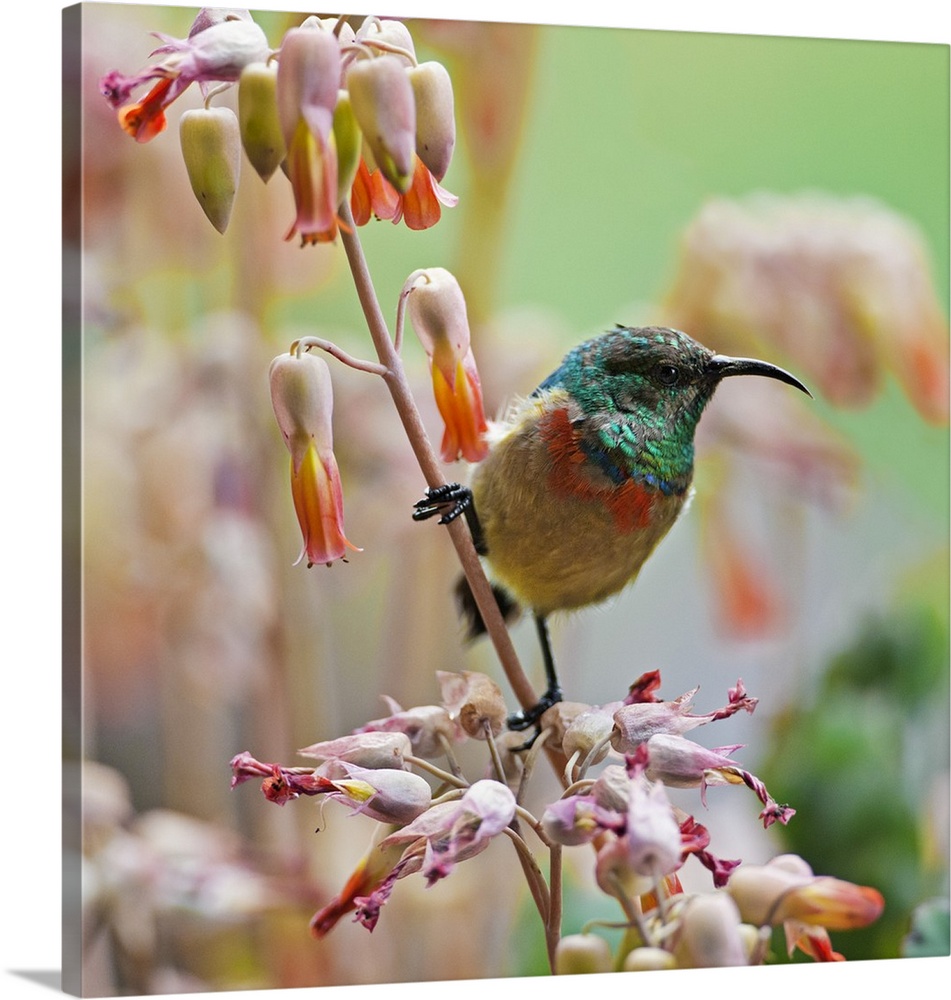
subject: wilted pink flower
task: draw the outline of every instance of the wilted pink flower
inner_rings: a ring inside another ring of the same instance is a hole
[[[167,124],[164,109],[195,81],[204,84],[216,82],[232,83],[238,79],[243,68],[251,63],[265,61],[270,53],[266,37],[247,12],[229,11],[224,20],[216,20],[206,9],[200,13],[186,39],[175,39],[159,33],[154,33],[165,43],[151,53],[165,58],[130,76],[113,70],[100,80],[100,89],[112,107],[119,109],[118,116],[121,127],[139,142],[147,142],[164,130]],[[140,102],[127,104],[133,90],[152,79],[159,81]]]
[[[311,933],[318,938],[325,936],[344,915],[361,907],[368,908],[368,902],[385,884],[391,888],[393,883],[391,877],[403,852],[403,846],[398,844],[383,847],[376,842],[360,861],[338,894],[313,915],[310,925]],[[378,913],[380,903],[375,907]],[[386,896],[390,895],[387,888]]]
[[[410,739],[414,755],[426,758],[441,756],[445,751],[444,741],[449,744],[463,740],[465,736],[457,721],[453,720],[444,706],[438,705],[419,706],[404,710],[390,696],[381,696],[391,711],[390,715],[367,723],[353,732],[358,734],[376,732],[403,733]]]
[[[231,782],[231,788],[253,778],[263,778],[261,789],[267,799],[281,806],[301,795],[312,795],[325,794],[335,790],[333,783],[322,776],[317,776],[312,768],[286,768],[276,763],[263,763],[257,760],[248,752],[244,751],[233,758],[230,763],[233,775]]]
[[[314,354],[292,352],[275,357],[269,371],[272,403],[278,424],[291,455],[291,487],[294,504],[303,537],[303,546],[298,561],[306,556],[308,566],[320,563],[329,564],[345,556],[347,549],[361,551],[344,536],[342,490],[333,449],[332,426],[332,387],[328,365]]]
[[[659,733],[681,734],[701,725],[727,718],[742,710],[752,714],[758,700],[747,695],[742,680],[738,680],[737,685],[728,692],[728,704],[720,709],[705,714],[694,714],[690,712],[692,698],[700,688],[695,688],[672,701],[638,701],[619,708],[614,715],[615,728],[612,745],[619,753],[630,754],[642,743]]]
[[[387,837],[381,845],[403,844],[407,847],[403,857],[423,853],[422,871],[430,885],[449,874],[457,863],[472,857],[484,850],[492,838],[500,834],[514,820],[516,805],[515,796],[507,786],[495,780],[483,779],[472,784],[459,800],[433,806],[408,825]]]
[[[710,834],[706,827],[699,823],[691,816],[687,816],[680,822],[680,828],[683,852],[685,858],[689,855],[693,855],[713,874],[713,883],[719,889],[727,884],[734,870],[742,863],[738,860],[726,860],[718,858],[707,850],[710,843]]]
[[[328,791],[329,797],[353,806],[356,811],[381,822],[401,825],[408,823],[429,808],[432,796],[428,782],[413,772],[389,768],[365,768],[337,759],[324,764],[320,770],[328,775],[334,788]]]
[[[499,735],[508,715],[500,687],[484,673],[467,671],[457,673],[437,671],[437,680],[440,686],[443,703],[451,718],[457,720],[465,733],[471,737],[483,740],[487,738],[487,731],[494,737]]]
[[[450,462],[462,457],[471,462],[478,462],[487,454],[488,446],[484,438],[487,427],[482,400],[481,385],[470,343],[470,333],[464,296],[454,276],[444,268],[431,268],[415,272],[408,278],[403,291],[413,326],[429,358],[436,403],[446,425],[440,452],[444,461]]]
[[[740,748],[735,746],[709,750],[679,735],[658,732],[647,741],[649,760],[647,772],[649,776],[673,787],[701,787],[701,798],[705,803],[705,789],[710,785],[745,784],[755,792],[764,806],[760,816],[766,829],[776,821],[786,825],[795,813],[795,809],[775,802],[769,795],[762,781],[726,755]]]

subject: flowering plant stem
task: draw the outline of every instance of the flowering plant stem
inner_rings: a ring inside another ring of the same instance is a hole
[[[418,412],[401,359],[388,330],[373,284],[349,206],[345,201],[341,206],[341,236],[358,296],[378,358],[386,371],[381,375],[390,392],[413,451],[427,484],[432,488],[445,484],[445,479]],[[478,557],[469,532],[462,519],[457,519],[446,526],[482,617],[505,674],[516,698],[525,710],[537,704],[537,697],[522,668],[510,636]]]

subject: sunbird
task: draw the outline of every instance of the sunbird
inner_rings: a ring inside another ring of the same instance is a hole
[[[443,524],[465,514],[476,550],[487,564],[494,593],[504,616],[511,620],[523,607],[533,613],[541,645],[548,687],[537,705],[508,719],[509,728],[519,730],[535,724],[546,709],[562,699],[546,623],[550,614],[600,603],[635,581],[643,564],[683,511],[692,489],[695,432],[702,413],[723,377],[757,374],[784,382],[811,396],[806,386],[790,373],[765,361],[716,354],[681,331],[662,327],[617,327],[582,343],[567,353],[560,366],[489,431],[490,452],[474,469],[470,487],[453,483],[430,489],[415,506],[413,518],[420,521],[437,515]],[[457,593],[473,638],[485,629],[464,579]]]

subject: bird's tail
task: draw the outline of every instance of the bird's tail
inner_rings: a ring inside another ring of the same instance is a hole
[[[458,580],[455,589],[457,607],[465,625],[467,641],[472,641],[487,631],[484,622],[469,585],[467,578],[463,575]],[[521,614],[521,608],[508,592],[496,584],[492,584],[492,591],[503,617],[505,621],[511,623]]]

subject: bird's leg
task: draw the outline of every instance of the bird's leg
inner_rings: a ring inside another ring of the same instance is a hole
[[[471,490],[457,483],[427,488],[425,496],[414,504],[413,518],[416,522],[426,520],[439,515],[439,524],[447,524],[461,516],[465,516],[476,551],[481,557],[488,554],[483,531],[475,507]],[[528,709],[514,713],[507,718],[507,725],[510,730],[521,731],[535,725],[547,709],[564,698],[556,674],[546,618],[536,613],[535,620],[542,653],[547,685],[546,691],[535,705]],[[500,611],[506,612],[500,603]],[[525,746],[531,745],[532,739]]]
[[[464,514],[477,554],[485,556],[487,552],[483,532],[474,504],[471,490],[457,483],[451,483],[436,487],[427,488],[425,496],[414,504],[413,519],[420,522],[440,514],[438,524],[447,524]]]
[[[536,725],[546,710],[563,699],[563,695],[557,678],[546,617],[535,613],[536,628],[541,647],[546,677],[547,688],[537,704],[528,709],[514,713],[507,720],[507,727],[511,730],[520,731]]]

